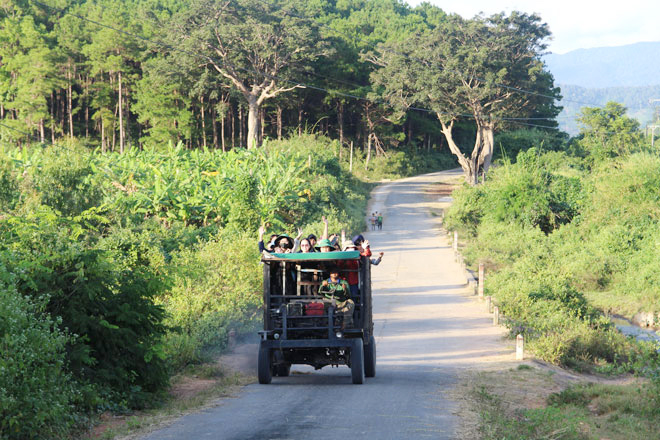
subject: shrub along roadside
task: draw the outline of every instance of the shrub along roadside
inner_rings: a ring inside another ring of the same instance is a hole
[[[55,439],[63,437],[76,420],[74,416],[74,408],[80,397],[80,393],[67,371],[64,355],[66,345],[70,338],[59,329],[59,322],[53,320],[43,312],[43,307],[19,294],[12,284],[12,275],[0,264],[0,336],[0,437],[7,440],[35,438],[36,432],[41,439]]]
[[[556,152],[541,154],[532,149],[520,154],[515,164],[505,163],[491,173],[487,182],[479,187],[464,187],[455,193],[454,204],[445,217],[447,228],[460,230],[470,237],[466,252],[468,262],[485,262],[489,273],[486,289],[505,314],[512,334],[524,333],[537,357],[553,363],[578,368],[619,369],[623,366],[634,368],[644,351],[616,331],[605,315],[612,312],[634,313],[644,307],[660,311],[660,303],[655,295],[640,295],[640,292],[652,292],[655,282],[650,265],[657,248],[658,227],[656,211],[660,189],[657,178],[660,168],[660,160],[643,153],[613,159],[610,167],[602,165],[589,171],[581,171],[579,160]],[[608,309],[593,300],[606,292],[609,299]]]

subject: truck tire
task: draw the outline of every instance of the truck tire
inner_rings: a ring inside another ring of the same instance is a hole
[[[372,335],[369,340],[368,344],[364,346],[364,359],[365,367],[364,365],[365,373],[365,377],[375,377],[376,373],[376,344],[374,336]]]
[[[272,365],[270,353],[270,348],[263,346],[263,343],[260,343],[258,355],[258,380],[260,384],[270,384],[272,380]]]
[[[353,340],[353,345],[351,351],[351,364],[352,384],[363,384],[365,375],[364,366],[364,351],[363,342],[361,338],[357,338]]]
[[[279,364],[274,367],[275,376],[283,377],[287,377],[290,375],[290,371],[291,365],[287,363],[283,364]]]

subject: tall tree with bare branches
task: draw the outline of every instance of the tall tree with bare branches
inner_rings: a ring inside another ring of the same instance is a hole
[[[304,85],[296,81],[301,71],[309,70],[313,61],[330,53],[330,47],[320,36],[318,26],[312,21],[304,18],[305,11],[300,11],[299,2],[292,0],[197,0],[175,19],[177,32],[176,37],[183,46],[191,51],[202,54],[204,58],[197,61],[209,65],[226,79],[226,84],[238,90],[245,99],[248,110],[248,126],[247,147],[251,148],[259,144],[259,112],[265,101]]]

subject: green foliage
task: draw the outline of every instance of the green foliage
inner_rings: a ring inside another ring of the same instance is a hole
[[[75,216],[92,207],[99,204],[101,197],[101,190],[92,182],[93,169],[90,163],[89,153],[67,151],[66,155],[51,148],[40,159],[41,166],[38,170],[34,168],[31,176],[35,191],[43,204],[51,207],[66,216]]]
[[[239,332],[244,332],[253,329],[257,318],[262,316],[258,314],[261,304],[261,272],[259,264],[258,253],[252,234],[228,232],[219,235],[211,240],[177,252],[172,261],[172,266],[176,269],[172,288],[161,299],[163,305],[169,313],[167,323],[178,331],[169,334],[166,346],[170,361],[176,369],[203,360],[208,353],[220,350],[226,346],[228,330],[233,329]]]
[[[73,405],[79,397],[76,388],[67,371],[65,357],[65,347],[70,338],[58,329],[60,323],[50,319],[36,303],[18,293],[13,285],[13,276],[0,263],[0,438],[14,440],[38,438],[47,439],[62,438],[75,421],[73,414]]]
[[[370,185],[354,177],[337,157],[338,144],[330,139],[308,135],[286,142],[274,142],[259,150],[224,153],[216,150],[187,150],[181,145],[157,150],[132,150],[122,155],[111,153],[64,154],[56,148],[7,149],[2,171],[6,207],[0,225],[0,261],[21,294],[43,305],[44,319],[53,319],[53,332],[65,331],[72,335],[61,354],[64,371],[73,378],[72,414],[108,408],[141,408],[153,403],[167,385],[171,372],[203,360],[226,347],[228,331],[250,332],[261,315],[261,273],[254,231],[261,223],[268,223],[274,232],[292,232],[295,225],[320,235],[322,214],[329,217],[332,231],[361,232]]]
[[[18,190],[18,183],[14,168],[8,158],[4,157],[4,155],[0,155],[0,212],[5,212],[13,209],[17,200]]]
[[[458,189],[454,195],[454,203],[445,217],[447,227],[464,231],[470,239],[466,253],[467,261],[487,263],[489,274],[487,288],[503,311],[512,334],[525,333],[531,348],[539,358],[554,363],[579,368],[607,367],[619,371],[633,371],[648,375],[650,370],[644,366],[636,344],[620,334],[601,313],[618,313],[630,317],[639,311],[656,312],[660,309],[657,271],[659,226],[658,209],[660,162],[657,157],[646,153],[626,154],[625,149],[612,158],[602,157],[599,167],[591,167],[594,158],[579,159],[560,152],[538,153],[535,148],[519,153],[515,165],[507,162],[494,170],[484,185]]]
[[[82,234],[83,230],[80,224],[60,220],[51,212],[44,210],[24,218],[14,217],[4,222],[3,233],[3,245],[0,249],[0,262],[11,273],[16,274],[16,288],[21,294],[45,301],[47,313],[60,319],[60,326],[78,337],[68,346],[68,361],[70,370],[79,381],[97,384],[132,407],[143,406],[149,395],[163,388],[168,380],[159,340],[166,330],[162,322],[164,313],[161,307],[154,304],[153,299],[165,287],[150,265],[139,243],[127,241],[111,249],[90,248]]]
[[[530,129],[520,129],[500,132],[495,134],[494,143],[494,159],[505,158],[509,158],[513,162],[520,152],[535,147],[539,150],[544,152],[551,151],[561,151],[565,149],[568,140],[566,134],[559,132],[549,132],[534,128]]]
[[[579,211],[582,194],[581,181],[577,178],[564,176],[555,172],[545,161],[546,155],[539,154],[536,148],[519,153],[516,164],[506,162],[489,175],[489,184],[482,187],[465,187],[456,193],[454,205],[445,219],[449,228],[462,227],[473,234],[480,222],[514,224],[529,227],[537,227],[547,234],[563,224],[570,223]]]
[[[588,158],[590,162],[597,163],[610,159],[629,154],[640,150],[642,146],[642,135],[639,129],[639,122],[626,116],[626,109],[623,105],[613,102],[608,102],[604,108],[584,108],[578,120],[583,127],[580,133],[581,137],[576,143],[578,153]]]

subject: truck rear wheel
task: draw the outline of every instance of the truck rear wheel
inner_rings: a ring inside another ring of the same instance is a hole
[[[364,349],[363,342],[361,338],[357,338],[353,340],[353,345],[351,351],[351,364],[352,384],[363,384],[365,375],[364,366]]]
[[[272,380],[272,365],[270,353],[270,349],[264,346],[263,342],[261,342],[259,347],[258,358],[258,380],[260,384],[270,384]]]
[[[369,340],[368,344],[364,346],[365,377],[375,377],[376,373],[376,344],[374,336],[372,335]]]

